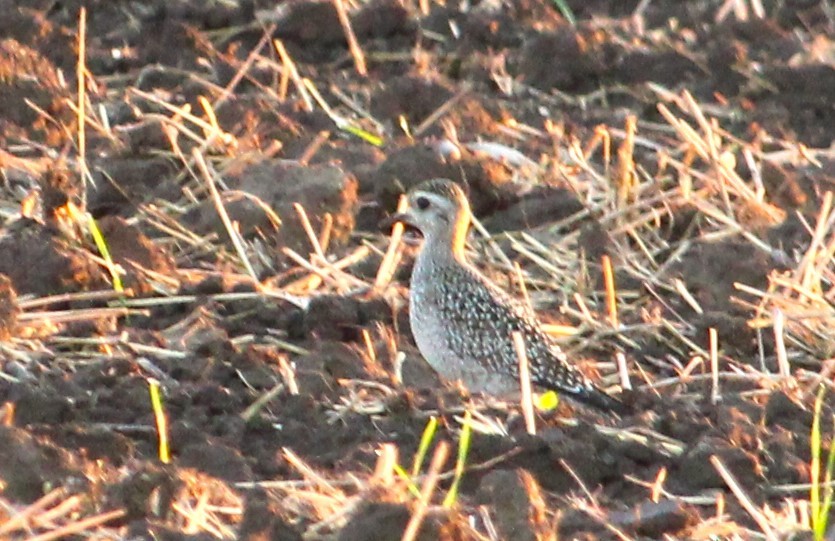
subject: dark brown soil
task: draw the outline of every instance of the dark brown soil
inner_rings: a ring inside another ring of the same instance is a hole
[[[332,2],[11,1],[0,2],[0,353],[0,539],[24,539],[103,512],[118,512],[89,530],[106,539],[399,540],[415,512],[424,476],[407,483],[379,466],[383,449],[392,445],[403,468],[410,470],[429,417],[440,421],[421,476],[440,440],[452,445],[417,539],[701,539],[764,534],[720,472],[724,466],[778,538],[809,531],[797,507],[808,504],[814,398],[821,382],[833,394],[833,226],[827,196],[835,187],[835,66],[831,9],[825,1],[765,2],[765,18],[722,13],[721,2],[656,0],[636,15],[637,1],[568,1],[578,20],[572,27],[549,0],[431,3],[425,15],[416,4],[377,0],[349,9],[351,24],[368,63],[368,76],[358,75]],[[476,264],[516,295],[520,284],[508,262],[520,264],[530,299],[544,320],[578,327],[564,342],[573,362],[616,394],[621,391],[614,358],[623,353],[633,389],[621,393],[635,412],[622,418],[564,403],[537,416],[537,435],[527,435],[519,408],[442,384],[416,351],[408,325],[407,288],[415,242],[400,246],[393,283],[374,286],[389,239],[377,226],[411,185],[439,175],[462,183],[492,242],[473,236]],[[77,34],[80,6],[87,6],[86,183],[78,157]],[[354,127],[342,130],[314,98],[308,106],[291,79],[286,98],[279,94],[284,65],[267,37],[279,40],[334,113]],[[474,431],[457,502],[445,508],[465,409],[502,429]],[[148,388],[152,378],[161,385],[172,460],[163,464]],[[608,323],[601,258],[613,260],[621,323],[616,333]],[[772,320],[778,307],[783,317],[791,376],[781,380]],[[706,160],[664,115],[664,107],[716,147]],[[95,218],[115,267],[109,266],[75,207]],[[708,358],[710,329],[718,331],[719,390],[713,388]],[[67,508],[41,521],[32,503],[47,495]],[[244,245],[254,281],[218,211],[219,200]],[[830,449],[833,400],[823,400],[823,456]],[[623,144],[631,117],[638,121],[634,146]],[[744,188],[721,180],[728,164]],[[692,96],[707,124],[686,105]],[[382,136],[379,147],[360,135]]]

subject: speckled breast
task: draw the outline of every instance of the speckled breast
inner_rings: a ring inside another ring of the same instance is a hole
[[[443,278],[446,270],[419,256],[413,272],[410,294],[410,325],[417,346],[423,356],[442,378],[452,381],[459,380],[472,392],[486,392],[497,395],[518,391],[518,382],[507,374],[488,369],[484,361],[456,351],[452,345],[467,339],[465,329],[460,328],[462,318],[449,318],[450,307],[445,305],[444,300],[448,292],[446,288],[452,287],[461,288],[463,284],[447,283]],[[484,337],[470,337],[477,342],[481,341]]]

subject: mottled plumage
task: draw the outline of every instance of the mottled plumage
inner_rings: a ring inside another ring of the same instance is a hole
[[[562,392],[573,398],[604,410],[622,411],[623,404],[599,389],[568,363],[564,353],[542,329],[535,317],[467,262],[464,253],[465,238],[471,219],[469,203],[460,187],[448,180],[436,179],[419,184],[409,192],[409,210],[392,217],[392,221],[400,221],[421,231],[425,240],[414,267],[410,293],[410,324],[419,350],[433,368],[443,377],[450,380],[460,380],[472,391],[482,391],[499,395],[519,391],[518,362],[511,333],[519,330],[524,338],[532,382],[541,387]]]

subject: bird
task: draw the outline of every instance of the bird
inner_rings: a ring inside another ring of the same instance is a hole
[[[424,240],[415,260],[410,281],[409,304],[410,327],[419,352],[443,379],[462,382],[469,391],[501,396],[520,391],[519,362],[513,336],[516,331],[522,335],[532,383],[603,411],[621,414],[629,410],[624,403],[602,390],[569,363],[566,355],[543,329],[542,325],[527,307],[500,288],[467,260],[464,247],[473,216],[467,197],[459,184],[447,179],[432,179],[416,184],[407,194],[408,207],[383,221],[383,227],[399,223],[420,233]]]

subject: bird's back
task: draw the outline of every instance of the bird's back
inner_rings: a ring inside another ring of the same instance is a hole
[[[446,379],[461,379],[470,390],[499,394],[519,390],[519,364],[512,337],[514,332],[520,332],[524,339],[532,382],[544,388],[565,392],[580,400],[601,408],[617,410],[618,402],[601,391],[568,363],[563,352],[543,330],[535,318],[523,305],[512,298],[472,267],[452,258],[434,258],[424,250],[418,258],[411,282],[411,320],[413,333],[419,348],[430,364]]]

